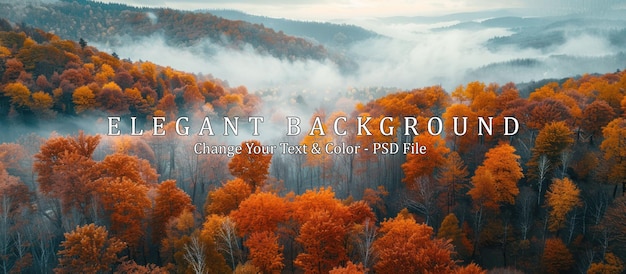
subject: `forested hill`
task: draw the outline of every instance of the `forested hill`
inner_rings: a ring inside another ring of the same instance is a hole
[[[134,39],[149,37],[153,35],[162,35],[171,46],[190,46],[205,41],[228,48],[243,49],[249,45],[258,52],[289,60],[307,59],[320,60],[330,59],[340,65],[345,65],[341,57],[332,54],[322,45],[311,42],[305,39],[291,36],[260,25],[246,22],[229,20],[207,13],[199,13],[159,8],[140,8],[117,4],[108,4],[83,0],[64,0],[51,3],[38,3],[34,1],[4,3],[0,3],[0,16],[16,23],[24,23],[53,33],[65,39],[95,41],[115,47],[128,43]]]
[[[354,25],[346,24],[336,24],[325,22],[308,22],[259,16],[248,14],[233,10],[208,10],[209,13],[231,20],[240,20],[256,24],[260,24],[273,29],[282,31],[289,35],[311,38],[325,45],[337,47],[341,47],[349,45],[352,43],[380,36],[378,34],[369,30]]]
[[[139,116],[141,120],[148,119],[154,115],[165,115],[169,117],[200,112],[204,114],[231,115],[250,115],[258,102],[257,96],[248,93],[244,87],[230,88],[220,80],[207,76],[202,77],[159,66],[149,62],[132,62],[128,60],[120,60],[117,56],[102,52],[84,42],[64,40],[55,35],[38,29],[21,26],[12,27],[7,21],[0,19],[0,86],[0,122],[22,125],[37,124],[40,120],[51,121],[55,118],[102,113]]]

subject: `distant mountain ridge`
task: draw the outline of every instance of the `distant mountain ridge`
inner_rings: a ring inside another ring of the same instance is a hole
[[[239,20],[257,24],[261,24],[266,27],[271,28],[277,31],[281,31],[288,35],[309,38],[325,45],[336,46],[345,46],[355,42],[380,36],[379,34],[355,25],[345,24],[336,24],[325,22],[314,22],[300,21],[281,18],[274,18],[270,17],[253,15],[234,10],[201,10],[201,12],[206,12],[231,20]]]
[[[159,8],[141,8],[118,4],[108,4],[83,0],[63,0],[52,3],[34,2],[18,2],[14,3],[0,2],[0,17],[5,18],[15,23],[23,23],[52,32],[63,38],[77,40],[81,38],[113,46],[126,43],[125,39],[143,38],[156,34],[162,34],[172,46],[189,46],[205,40],[227,48],[244,49],[249,45],[257,52],[288,60],[331,60],[343,68],[349,63],[339,54],[329,52],[323,45],[302,38],[291,36],[264,26],[247,22],[230,20],[210,14]]]

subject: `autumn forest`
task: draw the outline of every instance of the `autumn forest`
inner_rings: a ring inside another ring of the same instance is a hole
[[[0,28],[0,273],[487,273],[623,273],[626,265],[626,71],[590,74],[526,84],[524,93],[513,83],[468,82],[450,91],[438,86],[378,93],[373,98],[340,98],[351,103],[348,111],[320,106],[301,120],[321,116],[324,128],[332,128],[335,117],[346,116],[350,124],[358,117],[372,117],[372,128],[385,117],[392,117],[399,134],[388,136],[373,128],[372,136],[356,134],[351,124],[347,135],[308,135],[252,138],[243,142],[307,144],[332,142],[366,146],[375,142],[402,143],[417,142],[429,148],[426,154],[274,154],[198,155],[192,148],[194,143],[233,144],[228,137],[128,135],[112,136],[105,135],[107,116],[136,117],[140,129],[151,130],[153,117],[166,117],[165,130],[174,131],[176,117],[186,116],[200,124],[204,117],[250,117],[275,107],[268,123],[284,120],[289,113],[264,95],[211,76],[189,73],[146,61],[131,61],[89,45],[89,39],[73,39],[2,19]],[[194,17],[188,14],[187,19],[231,31],[246,29],[262,34],[239,34],[236,45],[244,44],[246,39],[261,39],[260,52],[285,58],[330,58],[343,67],[345,60],[324,48],[273,30],[207,15]],[[403,117],[417,117],[420,135],[401,135]],[[493,117],[493,135],[478,135],[478,117]],[[426,134],[429,117],[441,117],[444,122],[441,135]],[[519,131],[510,137],[503,133],[504,116],[519,120]],[[451,117],[468,117],[467,133],[459,135]],[[134,20],[143,32],[165,27],[151,25],[130,15],[122,20]],[[173,37],[191,34],[172,28],[167,34]],[[158,16],[180,16],[171,10]]]

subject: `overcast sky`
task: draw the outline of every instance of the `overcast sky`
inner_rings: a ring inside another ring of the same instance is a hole
[[[107,0],[103,2],[115,2],[141,6],[160,7],[166,7],[191,10],[198,9],[233,9],[256,15],[305,20],[329,20],[336,19],[399,16],[432,15],[439,15],[460,12],[493,9],[522,7],[521,0],[509,1],[487,0],[389,0],[385,1],[379,0],[323,0],[319,1],[309,0],[271,0],[267,1],[251,0],[212,0],[206,1],[198,0]]]

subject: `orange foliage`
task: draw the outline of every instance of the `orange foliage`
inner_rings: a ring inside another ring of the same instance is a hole
[[[519,161],[520,156],[515,154],[515,148],[508,144],[504,143],[489,150],[486,154],[486,158],[481,166],[478,167],[472,180],[473,187],[468,193],[477,204],[483,204],[487,207],[497,209],[498,205],[502,203],[507,204],[515,204],[515,197],[520,193],[516,183],[524,176]]]
[[[267,177],[269,172],[269,168],[272,156],[271,154],[255,153],[252,151],[248,151],[246,143],[251,144],[255,147],[261,146],[260,142],[255,140],[250,141],[245,141],[241,143],[242,149],[243,147],[242,153],[235,155],[231,160],[228,165],[230,171],[233,176],[240,178],[250,185],[252,189],[253,193],[259,188],[263,186]]]
[[[572,255],[563,242],[560,238],[551,238],[546,240],[545,244],[544,251],[542,258],[542,266],[545,273],[560,273],[569,270],[574,264],[574,260]]]
[[[153,185],[157,183],[158,176],[155,169],[151,167],[150,163],[147,160],[141,159],[136,156],[131,156],[120,153],[115,153],[106,156],[103,161],[97,164],[97,169],[101,172],[103,177],[120,178],[127,178],[133,182],[144,185]]]
[[[371,208],[375,208],[377,210],[382,214],[386,214],[386,207],[383,198],[389,194],[385,189],[384,186],[379,186],[376,190],[369,188],[365,189],[363,194],[362,201],[368,204]]]
[[[374,266],[375,271],[381,273],[445,273],[450,272],[457,267],[451,257],[453,252],[452,247],[448,241],[438,239],[432,240],[433,232],[432,228],[424,224],[418,224],[412,217],[405,217],[399,215],[395,218],[382,222],[380,230],[381,236],[374,242],[374,246],[378,252],[379,259]]]
[[[252,191],[250,186],[240,178],[236,178],[233,180],[228,181],[219,188],[208,193],[207,200],[205,207],[205,214],[217,214],[228,215],[230,212],[239,208],[239,204],[251,195]]]
[[[11,104],[16,110],[20,110],[27,109],[30,105],[30,99],[31,93],[29,89],[25,85],[20,82],[12,83],[5,86],[3,90],[3,95],[9,97]]]
[[[612,120],[617,117],[613,108],[604,101],[600,100],[596,100],[585,108],[583,111],[582,116],[583,119],[581,124],[581,128],[590,135],[590,143],[593,144],[593,136],[601,132],[602,128],[603,128]]]
[[[116,268],[115,274],[168,274],[169,272],[164,268],[157,266],[153,264],[143,265],[139,265],[134,261],[125,261]]]
[[[273,193],[262,192],[250,195],[247,199],[240,203],[239,208],[230,214],[238,226],[239,235],[249,235],[252,233],[266,231],[271,232],[276,230],[279,224],[287,220],[290,207],[284,199]]]
[[[604,141],[601,143],[600,147],[604,154],[605,160],[608,160],[609,168],[609,181],[615,183],[620,183],[625,184],[623,178],[626,178],[626,119],[622,118],[617,118],[609,123],[603,130]]]
[[[53,105],[53,99],[49,94],[44,92],[38,91],[39,92],[34,92],[31,96],[32,101],[30,105],[30,109],[35,113],[42,116],[44,115],[48,115],[50,114],[50,110]]]
[[[350,214],[348,208],[335,198],[335,194],[332,190],[332,188],[322,188],[317,191],[313,190],[308,190],[303,194],[296,197],[293,203],[293,218],[301,224],[303,224],[311,219],[311,212],[322,211],[326,211],[337,219],[343,220],[342,224],[349,222]]]
[[[45,194],[61,200],[64,212],[69,212],[70,209],[75,208],[86,214],[91,203],[91,197],[94,187],[92,183],[98,176],[97,170],[93,168],[95,163],[91,157],[100,140],[100,136],[88,136],[81,132],[75,137],[55,137],[50,139],[42,145],[39,153],[35,155],[34,169],[38,174],[37,182],[39,183],[40,190]]]
[[[446,163],[446,157],[450,150],[445,146],[445,142],[438,136],[434,136],[429,134],[415,135],[413,142],[419,143],[420,146],[426,146],[428,149],[427,153],[423,155],[415,154],[407,154],[407,161],[402,166],[405,176],[402,181],[408,186],[412,187],[416,179],[423,176],[435,176],[436,171]]]
[[[147,197],[148,189],[145,185],[133,181],[126,177],[120,178],[99,180],[99,200],[108,214],[111,222],[110,228],[112,233],[125,242],[132,248],[136,248],[145,231],[144,222],[148,210],[152,205],[151,200]]]
[[[296,258],[295,264],[303,269],[305,273],[326,273],[336,266],[347,259],[346,249],[344,243],[344,238],[347,232],[347,228],[340,222],[332,217],[328,211],[323,210],[319,211],[314,211],[310,212],[308,220],[301,226],[300,235],[295,239],[303,245],[304,252],[299,254]]]
[[[535,141],[535,145],[532,149],[532,158],[528,164],[531,170],[537,168],[538,161],[541,155],[546,155],[548,159],[553,166],[560,161],[561,153],[569,147],[574,141],[573,136],[572,138],[573,133],[567,125],[563,122],[555,122],[546,125],[539,133]],[[530,174],[537,174],[537,172],[530,172]]]
[[[125,243],[116,238],[109,238],[106,228],[90,224],[81,227],[77,226],[75,230],[65,234],[65,239],[61,244],[62,249],[58,251],[59,261],[59,265],[55,269],[55,273],[90,273],[107,272],[111,270],[112,265],[120,261],[117,254],[127,247]]]
[[[6,171],[1,160],[0,163],[0,204],[3,210],[8,210],[0,213],[4,218],[11,217],[17,217],[18,220],[21,212],[26,209],[30,202],[30,195],[28,187],[20,182],[19,178],[11,175]]]
[[[261,232],[256,232],[251,234],[244,244],[250,251],[250,258],[255,266],[264,273],[280,273],[280,270],[284,267],[283,260],[283,255],[282,253],[283,247],[278,244],[278,236],[268,231]]]
[[[447,191],[447,197],[448,213],[456,204],[456,197],[463,189],[467,188],[466,182],[467,182],[468,171],[462,159],[456,151],[449,153],[440,175],[438,179],[439,184],[445,187]]]
[[[193,211],[194,207],[191,203],[191,198],[183,191],[176,186],[176,180],[168,180],[161,183],[157,188],[152,219],[153,235],[153,241],[158,244],[165,235],[164,227],[169,222],[171,218],[176,217],[185,210]]]
[[[562,228],[565,224],[567,214],[576,207],[581,205],[580,194],[580,189],[568,178],[564,178],[562,179],[555,179],[550,188],[546,194],[546,199],[547,205],[550,209],[549,214],[549,229],[554,232],[555,232]]]
[[[5,169],[10,170],[14,170],[18,172],[23,172],[23,168],[22,165],[25,160],[27,160],[27,156],[26,146],[14,143],[2,143],[0,146],[0,165],[1,163]]]
[[[462,267],[459,268],[454,271],[455,274],[485,274],[488,272],[479,266],[474,263],[470,263],[469,265]]]
[[[330,274],[361,274],[365,273],[365,269],[361,263],[357,264],[355,264],[350,261],[349,260],[345,267],[336,267],[332,269],[329,273]]]
[[[611,253],[605,254],[604,262],[596,263],[592,263],[588,270],[587,269],[587,274],[603,274],[622,273],[625,269],[624,264],[619,257]]]

